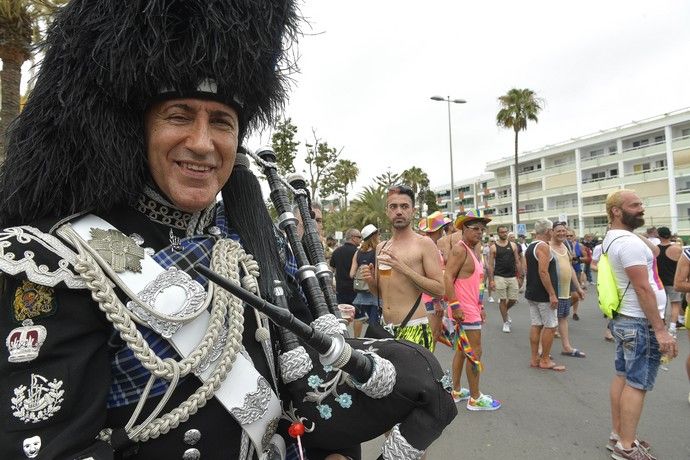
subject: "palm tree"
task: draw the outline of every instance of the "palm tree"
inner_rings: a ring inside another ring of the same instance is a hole
[[[0,98],[2,105],[0,109],[0,164],[4,161],[5,153],[5,133],[10,123],[19,114],[20,104],[21,67],[23,63],[31,58],[32,44],[39,40],[42,33],[45,29],[56,11],[67,0],[0,0],[0,58],[3,64],[3,69],[0,73],[0,87],[2,92]]]
[[[421,218],[424,201],[424,196],[420,193],[429,187],[429,179],[427,174],[420,168],[414,166],[402,172],[401,177],[402,181],[410,187],[414,191],[419,210],[419,218]]]
[[[516,223],[519,223],[518,154],[518,135],[520,130],[526,130],[528,121],[538,122],[538,115],[542,108],[544,102],[543,99],[537,97],[535,92],[529,89],[522,89],[512,88],[504,95],[499,97],[500,109],[496,117],[497,125],[502,128],[513,129],[515,134],[514,143],[514,170],[515,180],[513,193],[515,197],[515,213]]]
[[[353,223],[360,228],[367,224],[374,224],[383,233],[389,231],[390,225],[386,213],[386,207],[387,189],[380,186],[366,186],[363,191],[359,193],[356,199],[352,201],[350,211],[352,215]]]
[[[343,159],[338,162],[334,168],[333,175],[337,177],[338,181],[343,185],[340,191],[341,195],[344,200],[344,207],[346,210],[348,206],[347,199],[347,189],[354,184],[359,174],[359,169],[356,163],[352,161]]]

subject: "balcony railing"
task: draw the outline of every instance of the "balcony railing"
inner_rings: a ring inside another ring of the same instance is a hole
[[[651,153],[657,153],[665,151],[664,144],[665,146],[665,140],[635,147],[631,147],[623,149],[623,154],[628,154],[635,151],[635,156],[643,156],[647,155]]]
[[[581,183],[586,184],[604,181],[611,179],[616,179],[620,177],[617,175],[612,175],[607,177],[595,178],[583,179]]]

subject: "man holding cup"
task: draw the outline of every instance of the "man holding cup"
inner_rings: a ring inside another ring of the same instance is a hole
[[[376,251],[376,266],[371,264],[363,270],[362,276],[368,284],[370,291],[381,299],[384,323],[392,324],[395,336],[421,345],[433,351],[434,341],[424,305],[420,302],[422,293],[426,293],[434,297],[441,297],[444,293],[441,264],[438,255],[438,250],[431,239],[417,234],[412,229],[411,224],[415,211],[414,192],[408,186],[398,185],[388,189],[386,213],[392,225],[392,239],[378,244]],[[414,311],[406,324],[401,324],[413,307]]]

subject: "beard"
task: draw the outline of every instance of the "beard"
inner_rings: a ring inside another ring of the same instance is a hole
[[[644,217],[643,218],[644,213],[639,213],[635,214],[631,213],[627,213],[626,211],[622,210],[622,216],[621,220],[623,224],[632,230],[643,226],[645,222]]]

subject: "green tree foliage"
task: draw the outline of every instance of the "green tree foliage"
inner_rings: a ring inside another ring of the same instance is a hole
[[[431,190],[426,189],[423,193],[424,193],[423,197],[423,201],[427,206],[427,214],[430,214],[434,212],[439,210],[439,207],[437,203],[437,197],[435,193]]]
[[[528,121],[538,122],[538,115],[544,105],[544,100],[538,97],[534,91],[529,89],[520,89],[514,88],[509,90],[506,94],[498,98],[500,108],[496,118],[497,125],[500,127],[514,130],[514,156],[515,178],[513,193],[515,197],[516,209],[513,210],[516,218],[516,222],[519,223],[519,213],[518,148],[518,135],[521,130],[526,130]]]
[[[403,183],[409,186],[414,191],[416,199],[416,203],[418,208],[418,216],[421,220],[422,215],[423,205],[426,191],[429,186],[429,179],[427,174],[419,167],[414,166],[401,173],[400,177]]]
[[[307,148],[307,154],[305,159],[308,169],[309,176],[308,180],[311,196],[316,199],[320,196],[319,192],[322,185],[323,180],[331,175],[342,150],[338,151],[335,147],[329,147],[328,143],[318,138],[315,130],[312,130],[314,137],[314,144],[305,144]]]
[[[387,172],[375,177],[374,181],[376,185],[386,190],[390,189],[394,185],[399,184],[401,180],[401,174],[394,174],[387,170]]]
[[[272,136],[272,146],[273,150],[276,154],[276,161],[279,174],[284,175],[295,172],[294,163],[300,142],[295,140],[297,133],[297,127],[292,124],[291,118],[287,118],[278,124],[275,131]]]
[[[360,229],[367,224],[374,224],[382,233],[386,233],[390,231],[390,225],[386,213],[386,208],[387,188],[379,186],[367,186],[352,202],[349,211],[352,217],[353,226]]]
[[[348,188],[354,184],[359,174],[359,168],[353,161],[342,159],[335,164],[331,173],[324,178],[321,188],[321,194],[325,197],[335,195],[339,197],[344,202],[344,209],[347,209],[347,194]]]
[[[5,133],[11,121],[19,114],[20,104],[21,68],[24,62],[32,57],[32,45],[39,40],[55,13],[66,0],[0,0],[0,58],[3,64],[3,68],[0,72],[0,86],[1,90],[0,99],[2,105],[0,109],[0,164],[4,161],[5,153]]]

